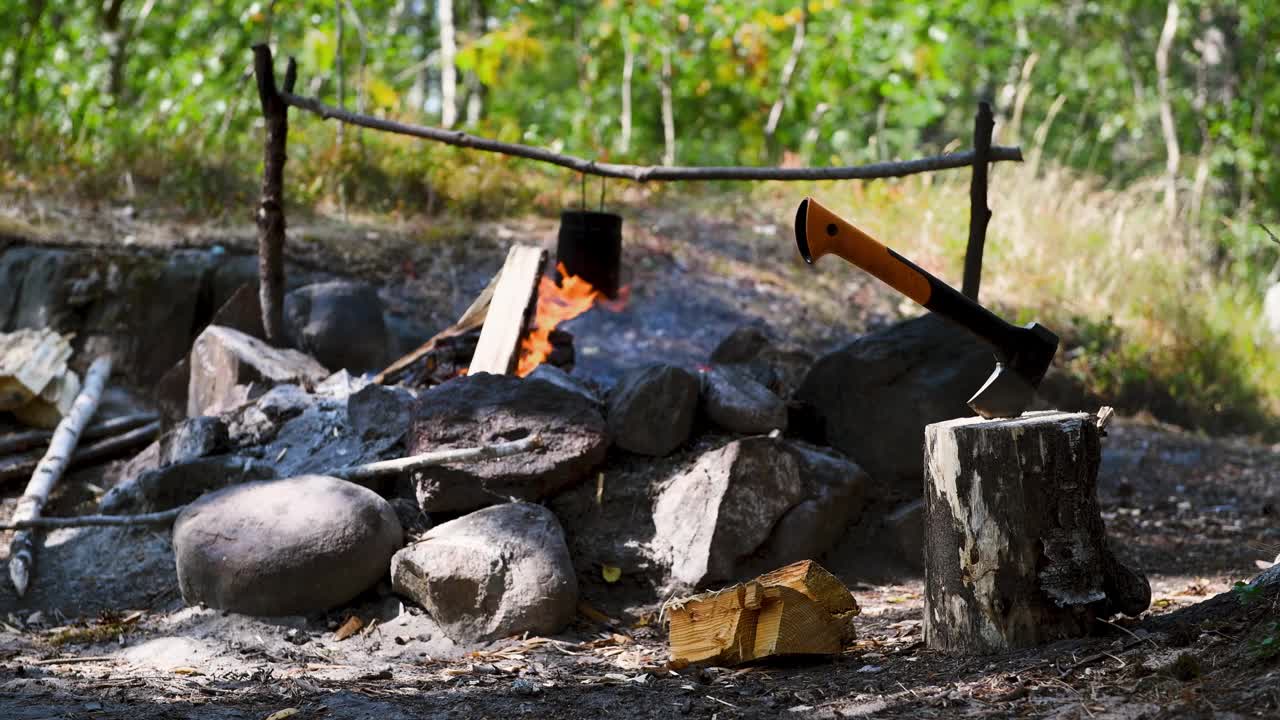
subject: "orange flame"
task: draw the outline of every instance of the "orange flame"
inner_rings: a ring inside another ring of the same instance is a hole
[[[582,314],[597,304],[613,312],[622,311],[629,298],[629,287],[621,288],[617,300],[608,300],[587,281],[578,276],[568,274],[563,264],[558,262],[557,269],[563,281],[558,286],[549,276],[542,276],[539,283],[538,298],[533,327],[522,341],[516,376],[524,377],[548,358],[553,349],[549,334],[559,325]]]

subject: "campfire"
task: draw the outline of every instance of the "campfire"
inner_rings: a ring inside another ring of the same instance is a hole
[[[559,282],[543,273],[546,254],[541,248],[519,245],[512,248],[502,268],[459,320],[389,367],[378,376],[378,382],[400,382],[420,387],[436,385],[458,376],[482,372],[527,376],[541,364],[548,363],[567,370],[572,369],[574,356],[572,335],[559,327],[597,306],[613,312],[624,310],[629,298],[629,286],[620,287],[616,299],[610,299],[599,289],[582,277],[571,273],[559,262],[556,267]]]
[[[555,349],[552,339],[552,334],[560,324],[578,317],[596,305],[614,312],[624,310],[629,293],[629,287],[620,288],[618,300],[608,300],[602,293],[583,278],[569,273],[562,263],[557,263],[557,272],[562,279],[559,285],[545,274],[539,278],[536,309],[532,326],[521,342],[516,376],[525,377],[538,366],[550,358]]]

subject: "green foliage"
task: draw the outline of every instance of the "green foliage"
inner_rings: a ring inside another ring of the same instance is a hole
[[[1280,620],[1265,619],[1250,630],[1247,638],[1251,651],[1260,659],[1270,660],[1280,657]],[[1233,587],[1233,592],[1243,605],[1251,605],[1263,602],[1266,595],[1263,586],[1259,584],[1249,584],[1237,581]]]

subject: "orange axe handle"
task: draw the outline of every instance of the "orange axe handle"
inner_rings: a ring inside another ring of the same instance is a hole
[[[826,254],[836,255],[860,267],[929,310],[960,324],[995,346],[998,356],[1003,358],[1012,355],[1021,345],[1019,328],[1008,323],[887,247],[863,231],[826,208],[812,198],[806,198],[799,207],[796,218],[796,239],[802,255],[808,263]]]
[[[834,254],[863,269],[921,305],[929,304],[932,292],[928,274],[900,256],[860,229],[837,215],[811,198],[805,198],[798,211],[796,221],[797,240],[805,260],[810,263],[827,254]]]

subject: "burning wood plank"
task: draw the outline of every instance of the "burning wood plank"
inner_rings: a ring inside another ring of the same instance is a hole
[[[496,374],[508,374],[515,370],[522,336],[524,332],[527,318],[536,302],[538,285],[546,260],[546,251],[536,247],[517,245],[510,249],[495,290],[468,373],[486,372]]]
[[[770,656],[837,653],[856,636],[852,620],[860,611],[856,601],[840,581],[815,562],[807,560],[789,565],[739,585],[673,602],[667,607],[671,658],[677,662],[709,662],[719,665],[733,665]]]

